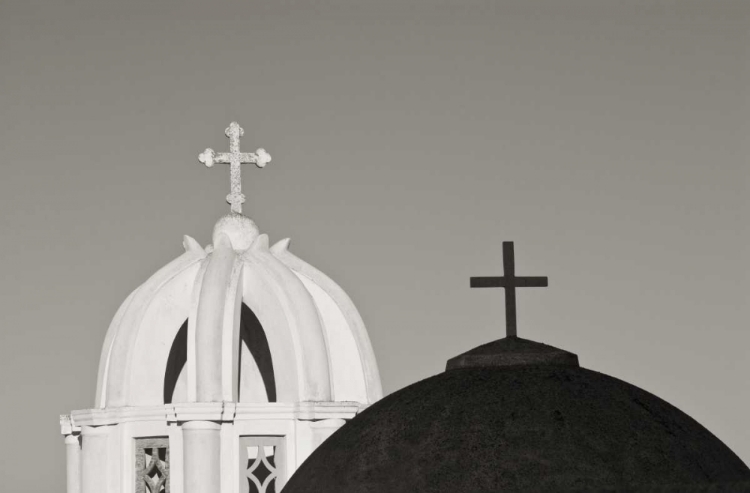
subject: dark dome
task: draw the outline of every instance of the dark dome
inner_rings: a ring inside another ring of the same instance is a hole
[[[559,353],[547,363],[533,356],[534,364],[502,364],[502,361],[473,367],[454,358],[450,370],[409,386],[377,402],[331,436],[305,461],[286,486],[283,493],[471,493],[517,491],[609,490],[629,485],[700,485],[750,481],[750,470],[727,446],[692,418],[658,397],[618,379],[578,367],[576,363],[559,364]],[[560,350],[521,339],[493,345],[520,344],[529,348],[542,347],[545,354]],[[743,488],[721,491],[750,491]]]

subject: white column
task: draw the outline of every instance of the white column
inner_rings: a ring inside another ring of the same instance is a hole
[[[184,493],[217,493],[221,492],[220,444],[221,440],[219,424],[211,421],[190,421],[182,424],[183,438]]]
[[[81,493],[81,448],[79,436],[73,434],[65,435],[65,437],[67,472],[67,493]]]
[[[81,493],[101,493],[107,491],[107,462],[108,454],[107,441],[110,430],[110,426],[93,427],[85,425],[82,429],[82,450],[81,473]]]

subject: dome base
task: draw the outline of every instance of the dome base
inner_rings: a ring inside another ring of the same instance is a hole
[[[510,336],[480,346],[447,361],[446,370],[452,370],[464,368],[548,365],[574,367],[579,367],[577,355],[548,345],[516,337]]]

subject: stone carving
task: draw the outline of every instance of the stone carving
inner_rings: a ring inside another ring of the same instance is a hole
[[[230,139],[230,151],[226,152],[216,153],[213,149],[209,148],[199,155],[199,161],[208,167],[212,167],[215,163],[226,164],[230,165],[231,192],[226,198],[227,202],[231,205],[231,212],[238,214],[242,214],[242,205],[245,201],[245,197],[241,191],[241,164],[254,163],[257,167],[262,168],[271,161],[271,156],[262,148],[257,149],[256,153],[247,153],[240,152],[240,138],[244,133],[244,131],[237,122],[232,122],[225,131],[225,135]]]
[[[136,441],[136,455],[135,459],[136,463],[135,467],[136,473],[136,493],[170,493],[169,476],[169,447],[168,438],[138,438]]]
[[[283,487],[284,468],[285,460],[284,441],[282,437],[262,436],[253,437],[248,436],[240,438],[241,482],[240,488],[242,493],[278,493]]]

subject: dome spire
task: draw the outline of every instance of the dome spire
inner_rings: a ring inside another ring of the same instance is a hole
[[[226,198],[227,202],[231,205],[231,212],[237,214],[242,214],[242,205],[245,201],[245,196],[241,190],[241,164],[254,163],[257,167],[262,168],[271,160],[271,156],[261,147],[254,153],[240,152],[240,138],[244,133],[244,131],[237,122],[232,122],[225,131],[225,135],[229,138],[230,144],[230,152],[215,153],[214,149],[208,148],[199,155],[199,161],[208,167],[212,167],[215,163],[226,164],[230,165],[231,192]]]
[[[505,241],[503,244],[503,254],[504,276],[500,277],[470,277],[470,287],[475,288],[498,287],[505,288],[506,322],[506,333],[507,337],[517,337],[516,302],[515,289],[518,287],[548,287],[548,277],[515,277],[514,242]]]

